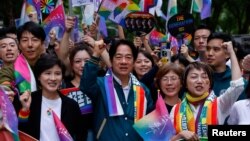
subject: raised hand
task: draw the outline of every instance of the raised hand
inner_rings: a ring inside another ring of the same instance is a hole
[[[22,95],[21,94],[19,99],[22,105],[22,110],[24,111],[28,111],[30,107],[31,101],[31,92],[29,91],[25,91]]]
[[[84,35],[83,40],[85,42],[91,46],[92,47],[94,47],[95,41],[93,38],[87,35]]]
[[[66,32],[71,32],[71,31],[73,28],[75,24],[75,17],[69,16],[66,18],[65,24]]]
[[[227,42],[222,43],[222,47],[227,50],[230,55],[233,53],[234,53],[234,51],[233,46],[231,41]]]
[[[98,40],[100,41],[95,41],[94,44],[93,52],[93,56],[98,57],[100,57],[103,51],[105,50],[106,46],[103,40]]]

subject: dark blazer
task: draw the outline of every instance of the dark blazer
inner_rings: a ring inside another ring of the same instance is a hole
[[[60,95],[62,101],[61,114],[61,120],[64,125],[68,131],[75,141],[85,141],[87,136],[87,132],[82,126],[82,122],[80,119],[81,116],[80,109],[77,103],[73,100],[65,96],[60,93],[59,95]],[[30,135],[39,140],[40,138],[40,130],[41,112],[42,92],[43,91],[39,90],[31,93],[32,100],[30,108],[30,114],[27,122],[19,122],[19,130],[23,131]]]

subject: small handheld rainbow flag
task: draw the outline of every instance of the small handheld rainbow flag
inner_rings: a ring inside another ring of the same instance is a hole
[[[163,34],[163,33],[156,31],[158,30],[153,30],[150,34],[150,43],[155,46],[160,46],[158,45],[162,42],[167,42],[167,38],[168,39],[167,37],[169,36]]]
[[[133,126],[135,129],[144,140],[145,141],[169,141],[175,133],[175,130],[170,118],[168,112],[164,103],[165,103],[160,95],[158,93],[158,99],[156,103],[156,109],[135,123]]]

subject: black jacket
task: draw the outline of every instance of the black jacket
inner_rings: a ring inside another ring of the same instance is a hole
[[[82,123],[83,121],[80,120],[81,115],[79,106],[78,105],[75,101],[61,94],[59,94],[61,98],[62,102],[61,113],[61,120],[64,125],[68,131],[75,141],[85,141],[87,136],[87,131],[83,129]],[[41,111],[42,96],[42,92],[40,89],[39,91],[33,92],[31,93],[32,100],[30,108],[30,114],[27,122],[19,122],[19,130],[23,131],[30,135],[39,140],[40,138],[40,131]]]

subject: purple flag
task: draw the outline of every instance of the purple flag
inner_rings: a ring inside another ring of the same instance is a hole
[[[107,30],[105,19],[105,18],[100,16],[99,26],[99,30],[102,36],[103,35],[105,37],[109,36],[108,35]]]
[[[201,19],[203,19],[207,18],[211,16],[211,10],[212,0],[203,0],[203,5],[202,10],[200,15]]]
[[[13,136],[14,141],[19,141],[18,132],[18,122],[16,113],[14,108],[11,102],[9,101],[6,90],[5,89],[3,86],[0,86],[0,109],[2,113],[2,119],[3,125],[8,131],[12,133],[12,138]]]

